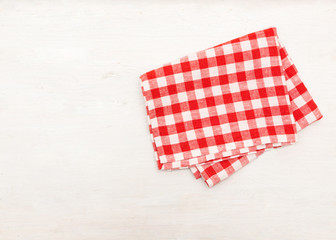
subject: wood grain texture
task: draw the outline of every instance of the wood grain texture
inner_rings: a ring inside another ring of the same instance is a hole
[[[8,1],[0,1],[0,174],[0,239],[6,240],[177,239],[236,239],[249,240],[278,239],[333,240],[336,235],[336,140],[335,64],[336,60],[336,3],[331,1],[220,1],[162,1],[158,2],[74,1]],[[225,181],[209,190],[202,181],[196,181],[189,171],[159,172],[156,167],[146,121],[144,105],[138,78],[144,72],[183,55],[215,45],[241,35],[275,25],[281,39],[298,68],[302,78],[324,115],[323,120],[300,132],[298,144],[268,152]]]

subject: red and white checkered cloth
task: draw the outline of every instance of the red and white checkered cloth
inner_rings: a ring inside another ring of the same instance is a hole
[[[320,119],[322,115],[300,78],[296,68],[278,38],[276,28],[270,28],[264,30],[251,33],[205,50],[194,53],[176,60],[144,74],[140,77],[142,91],[145,99],[150,131],[156,158],[159,169],[168,170],[190,168],[196,178],[202,177],[210,188],[229,176],[269,149],[295,143],[297,132],[312,123]]]

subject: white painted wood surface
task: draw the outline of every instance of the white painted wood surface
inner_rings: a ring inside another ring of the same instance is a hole
[[[336,54],[336,4],[332,1],[211,1],[116,2],[112,1],[18,1],[2,0],[0,5],[0,235],[1,240],[178,239],[287,239],[336,239],[336,126],[335,74]],[[149,137],[138,77],[142,73],[178,57],[269,26],[276,26],[281,39],[297,66],[305,83],[324,115],[323,119],[301,132],[298,144],[268,152],[224,182],[209,190],[202,181],[196,181],[189,171],[159,172],[156,167]]]

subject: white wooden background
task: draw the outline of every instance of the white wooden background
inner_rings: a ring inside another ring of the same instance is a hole
[[[336,94],[336,33],[336,6],[335,1],[170,1],[56,1],[25,1],[1,0],[0,8],[0,240],[57,240],[166,239],[240,239],[244,240],[283,239],[323,240],[336,238]],[[235,37],[275,25],[281,38],[297,66],[305,83],[324,115],[323,119],[301,132],[298,144],[268,152],[224,182],[209,190],[201,180],[196,181],[189,171],[159,172],[156,168],[149,136],[138,76],[144,72],[183,55],[215,45]]]

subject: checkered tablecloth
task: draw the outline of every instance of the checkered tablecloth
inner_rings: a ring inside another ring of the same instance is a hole
[[[297,132],[323,117],[300,78],[296,69],[285,48],[281,45],[275,27],[260,31],[254,32],[213,47],[188,55],[141,75],[141,87],[145,100],[150,132],[158,166],[162,170],[171,170],[189,168],[197,179],[202,177],[209,187],[213,186],[226,178],[266,151],[273,148],[293,144],[297,139]]]

